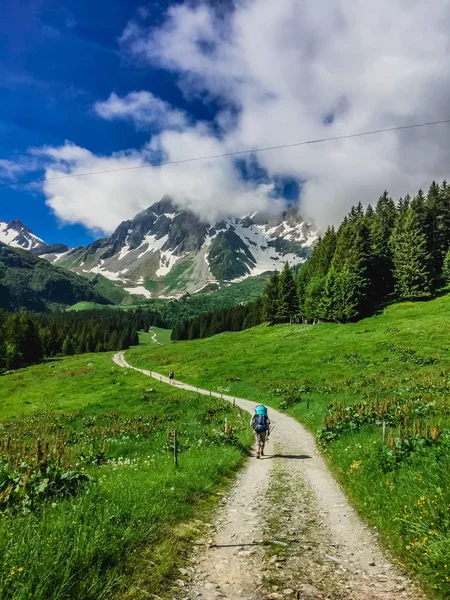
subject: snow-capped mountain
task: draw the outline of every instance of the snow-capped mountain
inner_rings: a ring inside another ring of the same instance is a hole
[[[166,197],[130,220],[121,223],[110,237],[98,240],[86,247],[80,247],[54,258],[56,263],[80,274],[97,273],[114,281],[129,292],[147,297],[154,296],[176,297],[186,292],[193,293],[211,285],[218,287],[229,282],[281,268],[287,260],[291,265],[304,262],[318,236],[309,223],[305,222],[298,213],[295,207],[276,217],[258,213],[244,218],[229,218],[213,224],[206,223],[193,213],[179,208]]]
[[[13,220],[8,223],[0,221],[0,241],[11,247],[25,249],[38,256],[47,254],[52,255],[66,252],[71,249],[63,244],[57,244],[49,245],[36,235],[19,220]]]

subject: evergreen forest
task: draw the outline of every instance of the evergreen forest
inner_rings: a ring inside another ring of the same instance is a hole
[[[139,343],[138,331],[147,330],[153,325],[164,326],[159,313],[141,310],[131,311],[123,311],[106,309],[101,311],[65,312],[45,313],[37,314],[25,312],[19,313],[7,313],[0,310],[0,370],[11,370],[41,361],[42,359],[65,355],[72,355],[87,352],[97,352],[123,350]]]

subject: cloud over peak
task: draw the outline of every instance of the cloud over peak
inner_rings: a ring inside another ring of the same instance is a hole
[[[120,98],[116,93],[112,92],[107,100],[102,102],[98,101],[94,104],[93,109],[96,114],[102,118],[109,121],[122,119],[132,121],[138,129],[147,129],[150,127],[155,127],[159,129],[180,128],[186,127],[188,123],[185,113],[172,107],[166,102],[158,98],[148,91],[133,91]]]

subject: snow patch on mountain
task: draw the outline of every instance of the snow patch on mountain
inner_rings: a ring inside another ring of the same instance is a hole
[[[94,267],[90,269],[83,269],[84,274],[85,273],[92,273],[102,275],[112,281],[122,282],[123,278],[120,277],[120,273],[116,272],[109,271],[106,269],[102,269],[104,268],[100,265]]]
[[[34,234],[18,220],[7,223],[0,221],[0,242],[12,247],[24,249],[29,251],[46,245],[46,243],[40,238]]]
[[[160,257],[160,265],[158,269],[154,274],[158,277],[163,277],[169,273],[175,264],[181,257],[176,255],[172,252],[161,252]]]
[[[151,292],[146,289],[145,287],[141,286],[138,286],[134,287],[126,287],[123,289],[131,294],[144,296],[146,299],[150,299],[152,296]]]

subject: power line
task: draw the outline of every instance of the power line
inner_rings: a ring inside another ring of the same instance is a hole
[[[297,147],[305,145],[348,139],[390,132],[450,123],[450,119],[435,121],[394,127],[362,132],[358,133],[304,141],[288,144],[275,145],[256,149],[249,149],[229,152],[221,154],[196,157],[157,163],[145,163],[141,165],[128,167],[123,167],[100,171],[64,175],[47,178],[42,178],[13,182],[4,182],[0,183],[0,187],[24,185],[49,181],[106,174],[110,173],[141,169],[151,167],[159,167],[206,160],[216,159],[247,154],[254,154],[274,150]]]

